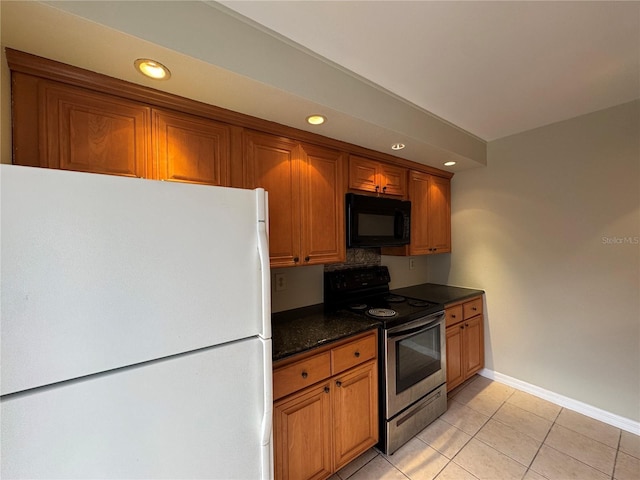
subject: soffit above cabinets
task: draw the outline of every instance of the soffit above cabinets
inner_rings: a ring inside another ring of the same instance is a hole
[[[0,3],[2,45],[182,96],[387,153],[392,153],[391,145],[399,142],[408,145],[399,157],[453,172],[486,165],[486,142],[348,72],[239,19],[222,6],[214,8],[204,2],[20,2],[4,1]],[[155,82],[142,76],[133,69],[133,61],[145,57],[151,57],[169,67],[172,73],[170,81]],[[312,127],[304,121],[311,113],[323,113],[329,120],[320,127]],[[457,160],[457,165],[450,169],[442,165],[447,160]]]
[[[635,77],[629,75],[628,52],[635,52],[626,42],[636,25],[614,9],[602,9],[602,23],[620,19],[615,39],[604,45],[601,40],[611,26],[590,35],[591,41],[573,64],[573,84],[566,82],[562,72],[546,71],[541,59],[551,56],[556,62],[567,53],[553,41],[558,29],[534,35],[529,31],[511,50],[502,48],[492,59],[481,49],[469,50],[469,45],[494,45],[518,28],[522,11],[501,14],[494,8],[468,25],[461,23],[478,7],[467,1],[468,10],[453,7],[460,2],[237,2],[226,3],[169,1],[91,2],[5,2],[0,2],[3,45],[222,107],[388,153],[395,142],[408,145],[397,156],[454,172],[486,165],[486,144],[501,121],[517,129],[559,119],[557,109],[565,106],[564,115],[585,114],[583,101],[573,95],[590,77],[584,69],[585,59],[596,62],[602,70],[601,82],[591,82],[594,101],[588,108],[606,108],[612,100],[622,104],[629,96],[628,80],[638,79],[638,54],[635,58]],[[160,83],[144,79],[132,69],[134,59],[151,56],[171,68],[172,80]],[[342,28],[341,51],[355,59],[363,59],[369,71],[338,56],[331,37],[316,35],[314,28],[327,29]],[[408,19],[405,14],[413,9],[436,8],[425,4],[441,4],[441,17]],[[566,38],[573,39],[576,27],[595,25],[593,15],[581,16],[568,24]],[[448,42],[439,43],[411,40],[428,31],[433,35],[450,33]],[[397,4],[393,22],[381,23],[381,5]],[[323,113],[329,120],[317,128],[303,121],[311,113]],[[297,31],[274,22],[274,14],[286,19],[297,16]],[[347,9],[359,8],[359,22],[343,23],[354,17],[341,14]],[[354,53],[351,49],[380,48],[379,41],[389,42],[377,57],[365,49]],[[449,102],[468,117],[461,117],[441,106]],[[419,78],[417,94],[401,89],[394,81],[415,89],[415,79]],[[514,78],[524,79],[529,91],[514,83]],[[600,91],[617,91],[618,98],[607,97]],[[538,13],[530,18],[538,24],[546,19]],[[442,167],[446,160],[458,161],[456,167]],[[507,95],[508,102],[495,102],[498,94]],[[384,69],[388,77],[377,77],[376,69]],[[520,51],[528,38],[533,47]],[[541,75],[546,75],[546,83],[535,83]],[[516,65],[511,73],[506,60]],[[473,34],[484,30],[484,38]],[[309,41],[315,35],[321,43]],[[396,48],[398,55],[387,55]]]

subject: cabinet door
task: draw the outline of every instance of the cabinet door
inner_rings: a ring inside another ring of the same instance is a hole
[[[378,172],[378,162],[351,155],[349,161],[349,188],[371,192],[378,192],[381,188],[379,183]]]
[[[381,192],[388,195],[406,196],[407,192],[407,169],[405,168],[395,166],[381,163],[379,168],[380,174]]]
[[[333,392],[335,469],[338,469],[377,443],[378,439],[378,407],[377,374],[376,362],[372,361],[333,378]]]
[[[274,470],[275,478],[279,480],[291,480],[324,479],[332,473],[331,456],[331,413],[330,388],[328,383],[305,390],[274,405],[274,446],[275,466]]]
[[[296,265],[301,254],[300,237],[300,186],[298,158],[299,150],[296,143],[284,138],[247,131],[244,138],[245,188],[263,187],[268,193],[269,213],[269,247],[272,268]]]
[[[185,114],[153,110],[153,147],[155,158],[155,164],[158,170],[157,178],[165,180],[223,186],[230,186],[229,173],[229,129],[226,125],[206,119]]]
[[[409,197],[411,201],[411,240],[408,252],[412,255],[430,254],[429,235],[428,208],[429,192],[429,183],[430,175],[415,171],[410,172],[409,191]]]
[[[446,328],[446,347],[447,391],[450,391],[464,381],[463,362],[463,349],[464,351],[463,339],[464,325],[461,323]]]
[[[464,322],[464,364],[465,380],[483,368],[484,364],[483,324],[483,316],[479,315]]]
[[[149,178],[151,174],[149,162],[150,144],[150,109],[140,104],[122,99],[79,88],[42,82],[40,89],[40,96],[45,104],[40,107],[44,113],[44,127],[41,133],[45,137],[46,166],[59,169]]]
[[[428,210],[427,215],[429,220],[428,241],[431,253],[443,253],[451,251],[451,223],[450,200],[450,180],[443,178],[434,176],[430,176],[429,190],[428,195]]]
[[[301,258],[301,264],[318,264],[344,262],[346,250],[344,228],[344,198],[345,194],[343,157],[340,152],[309,145],[302,145],[303,173],[301,177],[302,207],[301,218],[302,236],[301,241],[303,258]]]

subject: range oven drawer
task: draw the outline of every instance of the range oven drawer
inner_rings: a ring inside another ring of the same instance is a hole
[[[439,416],[446,412],[447,408],[447,399],[446,384],[439,387],[427,395],[393,418],[385,421],[385,434],[383,440],[383,451],[388,455],[392,454]]]

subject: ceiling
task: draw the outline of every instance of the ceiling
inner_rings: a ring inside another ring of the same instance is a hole
[[[421,1],[221,1],[225,6],[477,136],[488,141],[640,98],[640,2],[453,2]]]
[[[0,11],[2,45],[164,91],[380,151],[453,172],[486,165],[487,141],[640,98],[640,2],[512,2],[340,1],[264,2],[162,1],[67,1],[29,2],[1,0]],[[158,82],[144,78],[132,69],[134,59],[148,56],[168,65],[173,73],[170,81]],[[329,120],[318,128],[303,121],[311,113],[324,113]],[[3,95],[3,124],[9,118],[8,96]],[[2,89],[9,86],[6,63],[2,64]],[[400,153],[391,152],[390,146],[398,141],[407,145]],[[456,160],[455,167],[443,167],[446,160]]]

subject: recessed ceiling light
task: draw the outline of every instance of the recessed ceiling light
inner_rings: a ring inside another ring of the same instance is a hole
[[[307,117],[306,120],[309,124],[314,125],[319,125],[323,124],[326,120],[326,116],[325,118],[323,115],[315,114]]]
[[[456,162],[454,161],[448,161],[444,163],[444,166],[451,166],[456,165]]]
[[[393,150],[401,150],[405,148],[406,146],[405,144],[401,143],[396,143],[391,146],[392,151]]]
[[[134,62],[135,67],[139,72],[148,77],[153,79],[162,80],[166,80],[170,78],[171,74],[168,68],[159,62],[150,59],[146,59],[140,58]]]

